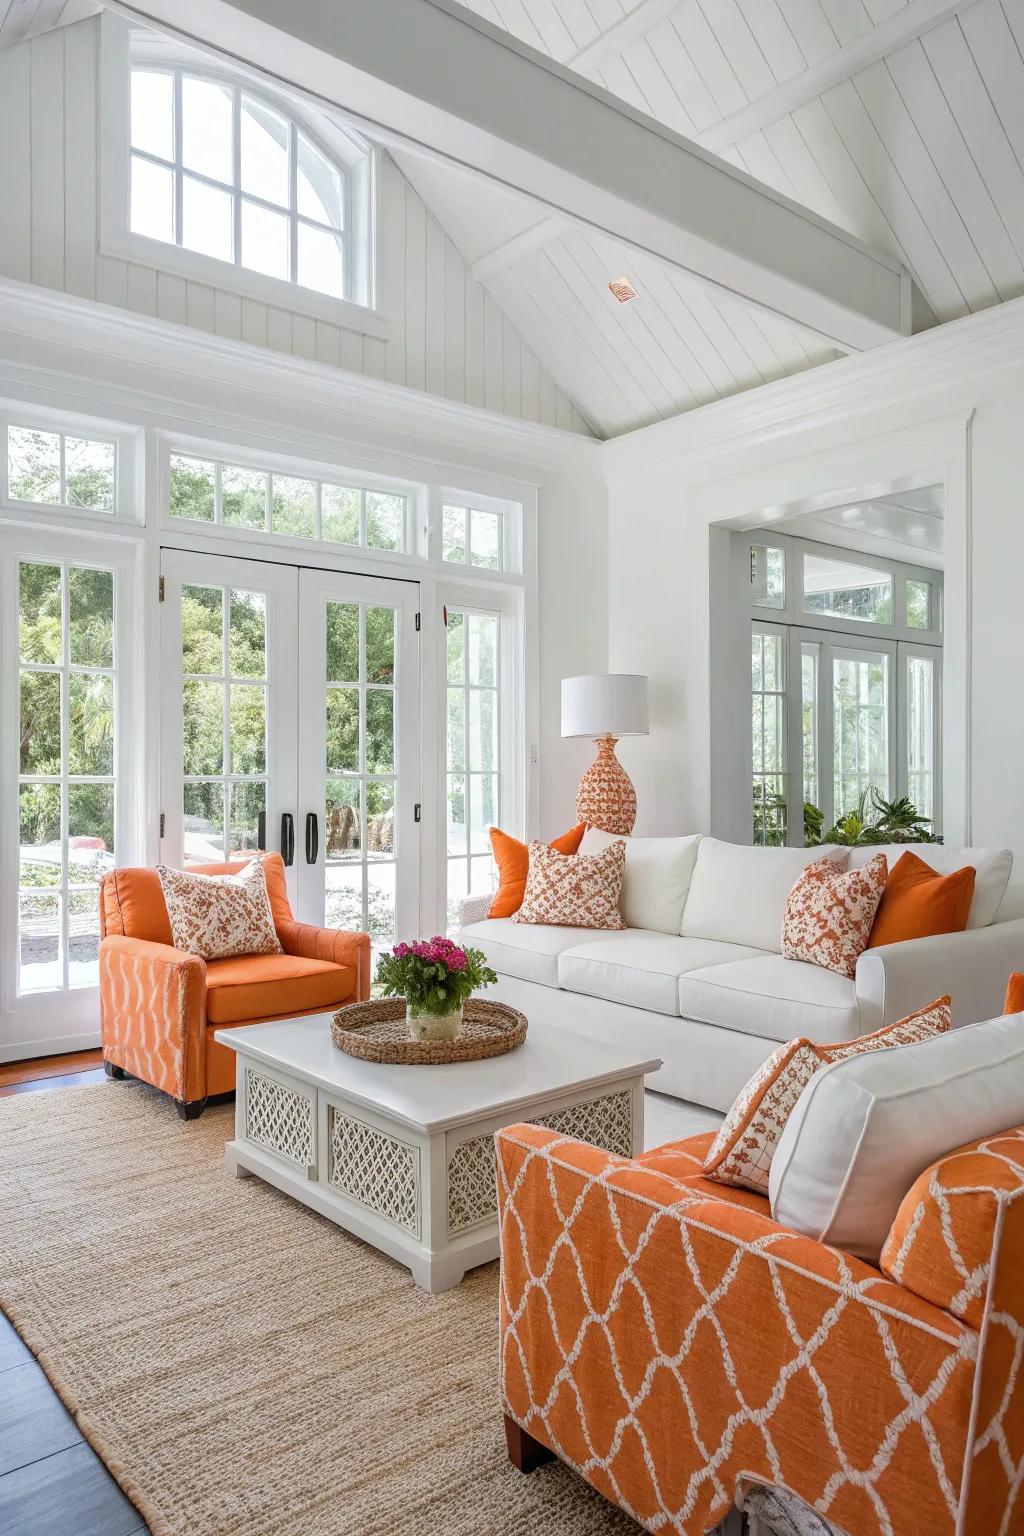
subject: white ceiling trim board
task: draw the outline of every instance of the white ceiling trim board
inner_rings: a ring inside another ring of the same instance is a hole
[[[515,263],[522,257],[562,237],[571,227],[570,221],[556,216],[550,216],[518,233],[470,263],[470,272],[475,281],[484,282],[496,273]]]
[[[864,36],[723,119],[700,134],[696,141],[703,147],[718,154],[780,120],[834,87],[973,5],[978,0],[910,0],[905,6]]]
[[[386,8],[345,0],[326,8],[316,0],[291,0],[283,31],[277,0],[119,0],[113,8],[244,62],[366,124],[371,132],[436,152],[684,269],[701,279],[856,348],[874,346],[909,329],[909,279],[900,264],[793,202],[751,181],[695,146],[475,16],[453,0],[390,0]]]

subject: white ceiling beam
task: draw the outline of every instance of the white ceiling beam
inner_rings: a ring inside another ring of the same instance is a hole
[[[552,215],[545,218],[512,236],[470,263],[470,273],[476,281],[482,282],[536,250],[563,236],[572,226],[571,221]]]
[[[909,0],[908,4],[860,38],[715,124],[698,136],[696,142],[713,153],[719,154],[777,122],[868,67],[965,10],[978,0]]]
[[[455,0],[389,0],[385,6],[353,0],[216,0],[117,0],[112,8],[254,67],[347,116],[384,141],[444,157],[679,268],[710,286],[782,315],[849,349],[869,348],[905,334],[909,327],[909,277],[899,263],[747,176],[469,12]]]

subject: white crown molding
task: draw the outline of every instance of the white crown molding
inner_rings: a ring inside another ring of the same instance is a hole
[[[195,399],[192,381],[198,379],[259,402],[253,413],[261,420],[275,422],[282,399],[331,411],[339,417],[339,435],[350,440],[364,427],[402,434],[411,451],[427,458],[456,457],[459,449],[495,453],[546,469],[584,469],[600,474],[601,443],[595,438],[506,416],[358,374],[14,280],[0,279],[0,357],[13,355],[8,336],[59,347],[62,368],[82,378],[96,371],[88,359],[97,357],[147,369],[146,393],[186,407]]]
[[[603,467],[609,479],[670,462],[690,469],[736,453],[739,447],[768,443],[848,420],[858,414],[933,396],[950,387],[976,381],[1000,369],[1024,365],[1024,298],[1018,298],[864,353],[856,354],[709,404],[605,442],[602,448]]]

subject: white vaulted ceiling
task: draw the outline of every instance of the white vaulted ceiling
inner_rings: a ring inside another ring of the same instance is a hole
[[[639,0],[469,0],[471,9],[778,191],[904,263],[916,283],[915,329],[1024,294],[1024,0]],[[453,171],[404,155],[402,165],[511,319],[600,434],[610,436],[836,357],[833,345],[787,320],[698,286],[689,276]],[[640,297],[621,307],[607,291],[608,280],[625,275]]]
[[[9,47],[28,38],[39,35],[56,27],[67,25],[97,12],[101,6],[93,0],[0,0],[0,49]]]

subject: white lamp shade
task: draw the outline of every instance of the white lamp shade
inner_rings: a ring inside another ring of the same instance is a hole
[[[561,686],[561,733],[563,737],[586,737],[644,735],[649,734],[648,695],[647,676],[631,674],[581,675],[563,679]]]

